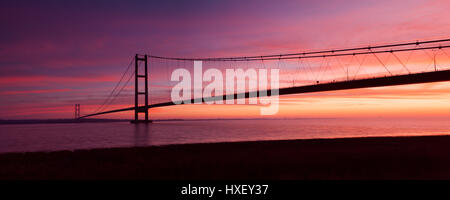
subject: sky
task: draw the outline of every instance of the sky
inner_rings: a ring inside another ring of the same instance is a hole
[[[418,0],[402,1],[391,0],[269,1],[261,0],[197,1],[113,1],[69,1],[0,1],[0,114],[1,119],[72,118],[75,104],[81,104],[82,115],[95,111],[109,94],[136,53],[178,57],[217,57],[287,53],[312,50],[352,47],[410,41],[450,38],[450,2],[443,0],[422,1]],[[450,82],[424,84],[297,95],[281,97],[280,112],[275,117],[366,117],[403,116],[450,117]],[[150,110],[151,118],[157,119],[174,118],[260,118],[258,105],[185,105]],[[132,102],[131,96],[112,103],[109,108],[130,107]],[[101,116],[111,118],[132,118],[131,112]],[[163,63],[152,67],[153,72],[162,73]],[[450,60],[441,54],[441,61]]]

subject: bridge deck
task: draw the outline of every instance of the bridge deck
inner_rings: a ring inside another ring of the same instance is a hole
[[[345,81],[324,83],[320,84],[282,88],[279,89],[279,95],[284,95],[316,92],[340,90],[387,86],[413,84],[435,82],[446,81],[450,81],[450,70],[444,70],[442,71],[438,71],[417,73],[393,76],[382,77],[363,79]],[[251,92],[246,92],[246,93],[217,96],[218,99],[226,100],[228,95],[228,99],[249,98]],[[130,108],[118,109],[82,116],[82,118],[118,112],[134,110],[136,107],[128,107]],[[183,104],[183,102],[165,102],[163,103],[153,104],[146,107],[142,106],[137,109],[146,109],[158,107],[173,106],[171,105]],[[213,98],[197,99],[192,99],[186,101],[192,103],[196,101],[206,102],[216,100]],[[267,96],[271,96],[271,91],[267,89]]]

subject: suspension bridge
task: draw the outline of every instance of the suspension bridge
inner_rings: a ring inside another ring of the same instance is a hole
[[[363,88],[450,81],[450,55],[447,51],[450,46],[450,39],[433,40],[397,43],[351,48],[333,49],[317,51],[307,51],[296,53],[251,56],[191,58],[167,57],[152,55],[135,55],[113,90],[96,110],[92,113],[80,116],[79,104],[76,105],[76,118],[84,118],[126,111],[134,111],[134,122],[150,122],[148,109],[190,103],[242,98],[252,98],[250,94],[256,92],[258,96],[287,95]],[[227,68],[242,68],[246,70],[250,68],[262,68],[269,69],[276,68],[281,71],[280,86],[277,94],[271,94],[271,88],[263,91],[256,88],[250,88],[244,93],[225,94],[213,97],[194,98],[178,102],[170,101],[170,90],[173,85],[170,80],[170,71],[177,68],[191,68],[194,61],[203,61],[205,66]],[[133,87],[129,83],[134,78],[134,91],[130,92],[127,98],[133,96],[134,106],[112,109],[107,109],[121,94],[125,89]],[[146,116],[143,120],[138,119],[140,112]]]

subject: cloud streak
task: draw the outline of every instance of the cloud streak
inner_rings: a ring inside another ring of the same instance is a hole
[[[420,0],[402,1],[382,0],[356,1],[274,1],[207,1],[203,0],[185,1],[170,0],[166,1],[43,1],[26,1],[0,2],[0,102],[7,111],[0,113],[0,118],[41,117],[72,117],[72,104],[81,103],[85,112],[89,112],[107,96],[135,53],[180,57],[205,57],[273,54],[377,44],[406,41],[443,38],[450,35],[449,2],[440,0],[424,1]],[[411,90],[399,87],[376,90],[362,90],[325,94],[311,94],[308,98],[312,100],[330,99],[330,110],[336,109],[339,105],[333,98],[357,98],[378,99],[382,98],[403,99],[431,96],[448,100],[448,83],[413,86]],[[152,62],[150,68],[151,81],[155,88],[151,88],[152,100],[165,98],[166,82],[172,70],[178,67],[188,67],[189,63]],[[298,84],[314,82],[317,76],[324,78],[346,77],[346,73],[336,61],[332,61],[326,66],[328,73],[322,74],[318,59],[306,75],[300,69]],[[424,66],[431,70],[432,65],[423,53],[414,55],[410,62],[413,68],[420,70]],[[169,108],[158,113],[154,117],[189,117],[191,110],[180,112]],[[378,73],[382,70],[376,60],[368,59],[360,73]],[[227,116],[237,116],[247,110],[241,107],[233,108],[227,107]],[[444,67],[449,64],[450,58],[441,53],[438,58]],[[291,84],[290,72],[282,72],[284,84]],[[128,97],[124,97],[112,106],[127,105]],[[356,74],[358,65],[353,61],[351,72]],[[394,69],[402,70],[391,58],[390,62]],[[350,63],[349,58],[342,58],[341,62]],[[226,68],[228,64],[221,63],[218,67]],[[289,97],[282,97],[286,101],[294,100]],[[419,103],[423,106],[433,101]],[[405,55],[399,55],[403,59],[407,60]],[[25,104],[30,107],[21,108]],[[125,117],[120,114],[116,117]]]

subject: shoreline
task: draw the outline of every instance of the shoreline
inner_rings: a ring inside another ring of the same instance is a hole
[[[246,120],[328,120],[363,119],[371,120],[382,119],[399,119],[399,117],[378,117],[374,116],[372,117],[316,117],[300,117],[270,118],[201,118],[185,119],[181,118],[155,119],[150,119],[154,122],[178,122],[201,121],[223,121]],[[21,124],[25,125],[30,124],[50,124],[73,123],[98,123],[121,122],[129,122],[133,120],[129,119],[119,119],[97,118],[84,118],[82,119],[63,118],[59,119],[0,119],[0,125],[12,125]],[[443,119],[450,119],[450,116],[441,116],[437,117],[408,117],[407,119]],[[403,116],[401,119],[405,119]]]
[[[179,146],[202,145],[227,144],[250,143],[254,143],[277,142],[302,141],[311,141],[334,140],[361,139],[380,139],[399,138],[422,137],[446,137],[446,136],[450,137],[450,133],[441,133],[443,134],[429,135],[410,135],[388,136],[364,136],[360,137],[358,136],[342,137],[332,138],[334,137],[314,138],[309,138],[289,139],[277,140],[273,139],[263,140],[236,141],[231,141],[209,142],[187,143],[162,144],[156,144],[144,146],[119,146],[102,148],[100,147],[89,148],[71,149],[46,150],[26,151],[12,151],[0,152],[0,156],[7,154],[18,154],[51,153],[64,152],[85,151],[108,150],[128,149],[137,148],[137,149],[144,148],[155,148],[166,147]]]
[[[403,179],[450,179],[450,136],[441,135],[435,136],[366,137],[360,138],[281,140],[238,142],[208,143],[169,145],[140,147],[125,147],[102,149],[44,152],[0,153],[0,179],[140,179],[165,180],[306,180]]]

